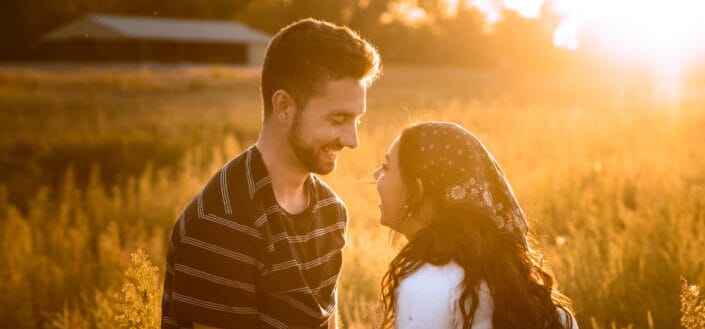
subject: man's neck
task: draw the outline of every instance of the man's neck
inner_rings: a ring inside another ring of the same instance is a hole
[[[283,135],[279,132],[270,131],[271,127],[269,127],[265,124],[255,145],[260,153],[265,166],[269,174],[275,197],[280,206],[287,212],[294,214],[299,213],[307,208],[309,201],[304,185],[305,181],[310,174],[302,165],[300,161],[290,147],[285,135]]]

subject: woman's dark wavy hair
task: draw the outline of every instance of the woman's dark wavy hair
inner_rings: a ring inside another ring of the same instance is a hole
[[[424,229],[417,233],[392,261],[382,281],[382,328],[394,328],[396,299],[395,292],[401,280],[425,263],[443,265],[454,260],[465,272],[462,290],[458,303],[462,314],[463,328],[471,328],[474,315],[479,303],[478,290],[481,280],[485,280],[491,292],[494,306],[493,328],[559,329],[564,328],[557,307],[570,314],[571,308],[569,299],[553,288],[553,277],[542,268],[541,256],[531,251],[526,245],[522,237],[517,234],[501,231],[487,212],[476,208],[444,202],[444,195],[426,188],[426,196],[431,197],[436,206],[438,215]],[[419,134],[420,128],[418,124],[402,131],[399,143],[399,167],[407,197],[405,204],[398,212],[398,226],[409,222],[420,208],[421,196],[415,180],[420,179],[424,186],[428,186],[429,175],[420,168]],[[572,327],[572,319],[568,319],[568,328]]]

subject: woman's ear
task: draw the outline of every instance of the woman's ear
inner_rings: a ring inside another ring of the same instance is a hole
[[[272,98],[272,110],[273,118],[278,122],[287,123],[293,119],[296,109],[296,105],[292,96],[286,91],[281,88],[273,93]]]

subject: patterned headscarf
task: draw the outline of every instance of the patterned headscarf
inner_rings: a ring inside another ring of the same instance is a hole
[[[444,122],[427,122],[408,129],[418,129],[417,134],[418,159],[412,159],[418,162],[417,168],[421,177],[425,177],[431,193],[442,198],[441,202],[451,205],[465,205],[489,213],[500,230],[519,235],[526,246],[528,229],[525,216],[516,199],[509,183],[494,158],[479,140],[466,129],[454,123]],[[411,160],[400,158],[400,161]]]

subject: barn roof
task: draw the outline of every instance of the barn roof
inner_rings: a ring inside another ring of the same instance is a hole
[[[54,41],[81,38],[100,40],[133,39],[142,40],[164,40],[190,42],[211,42],[267,44],[272,36],[235,21],[196,20],[186,19],[139,17],[93,14],[89,14],[78,19],[68,23],[44,35],[43,40]]]

